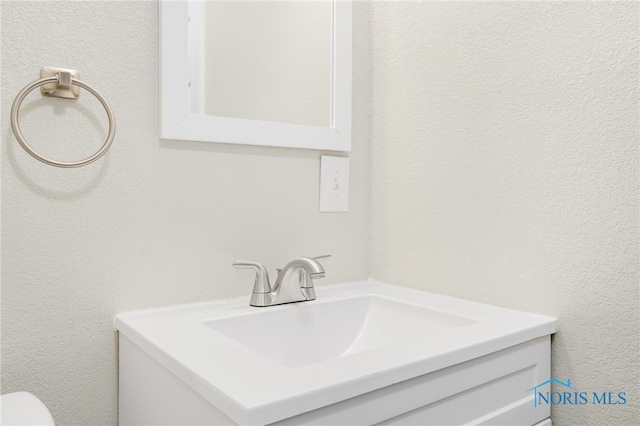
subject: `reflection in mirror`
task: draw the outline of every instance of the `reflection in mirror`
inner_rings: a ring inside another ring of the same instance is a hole
[[[191,49],[191,112],[219,116],[326,127],[330,125],[331,80],[332,2],[328,1],[218,1],[194,2],[190,7],[190,45],[199,49]]]

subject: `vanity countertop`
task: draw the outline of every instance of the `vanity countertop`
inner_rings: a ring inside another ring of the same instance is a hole
[[[322,407],[406,380],[439,370],[556,332],[556,319],[367,280],[337,285],[316,286],[317,300],[265,308],[250,307],[246,297],[117,314],[114,324],[119,331],[233,420],[241,424],[270,423]]]

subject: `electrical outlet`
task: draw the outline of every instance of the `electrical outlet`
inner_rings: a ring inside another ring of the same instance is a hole
[[[348,212],[349,187],[349,167],[350,159],[347,157],[321,156],[320,177],[320,212]]]

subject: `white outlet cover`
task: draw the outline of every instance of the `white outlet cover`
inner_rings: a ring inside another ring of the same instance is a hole
[[[350,159],[347,157],[321,156],[320,177],[320,212],[348,212],[349,188],[349,169]]]

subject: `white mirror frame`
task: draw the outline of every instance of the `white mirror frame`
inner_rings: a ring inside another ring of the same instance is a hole
[[[333,23],[330,127],[324,127],[195,114],[190,112],[189,75],[188,1],[160,1],[159,7],[160,69],[160,139],[166,139],[239,144],[339,151],[351,151],[352,29],[352,0],[334,0]]]

